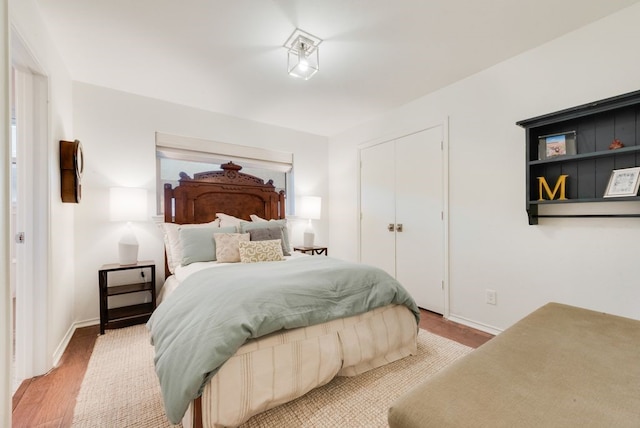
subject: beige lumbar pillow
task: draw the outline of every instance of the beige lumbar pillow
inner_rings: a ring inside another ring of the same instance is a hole
[[[284,260],[282,246],[280,238],[275,240],[252,241],[246,242],[239,242],[240,261],[243,263],[250,263],[268,261],[280,261]]]

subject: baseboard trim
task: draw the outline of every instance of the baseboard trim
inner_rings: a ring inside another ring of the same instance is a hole
[[[57,367],[76,329],[100,324],[99,318],[95,318],[89,320],[74,322],[69,328],[65,334],[62,340],[56,349],[53,354],[53,359],[52,368]]]
[[[460,316],[454,315],[450,315],[447,319],[450,321],[460,324],[482,331],[489,333],[495,336],[496,335],[500,334],[503,330],[492,326],[474,321]]]

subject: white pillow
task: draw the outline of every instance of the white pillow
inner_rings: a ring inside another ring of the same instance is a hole
[[[220,219],[216,219],[211,222],[199,224],[187,224],[183,225],[174,223],[161,223],[161,230],[162,228],[168,267],[172,275],[175,271],[175,268],[181,264],[183,256],[182,247],[179,236],[179,228],[215,227],[219,227],[220,223]]]
[[[245,220],[229,215],[222,213],[216,213],[216,217],[219,219],[220,223],[220,227],[234,227],[238,228],[240,224],[241,221],[245,221]]]
[[[254,214],[253,213],[250,217],[251,221],[256,222],[265,222],[269,220],[267,220],[262,218]]]

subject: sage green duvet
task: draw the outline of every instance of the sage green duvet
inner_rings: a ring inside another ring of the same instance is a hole
[[[178,423],[182,418],[190,402],[200,395],[205,384],[246,340],[259,337],[283,329],[290,329],[317,324],[366,312],[373,309],[395,303],[408,306],[419,321],[419,311],[413,299],[399,283],[385,272],[377,268],[325,257],[311,256],[291,259],[286,261],[245,264],[240,263],[220,268],[206,269],[192,274],[156,309],[147,325],[155,348],[155,367],[160,381],[166,413],[171,422]]]

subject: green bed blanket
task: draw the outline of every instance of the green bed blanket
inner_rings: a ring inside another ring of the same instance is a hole
[[[376,308],[395,303],[404,305],[412,310],[419,322],[419,311],[413,299],[399,283],[385,272],[377,268],[326,257],[308,256],[283,261],[233,265],[202,270],[191,275],[155,310],[147,325],[155,348],[155,367],[160,381],[166,413],[171,422],[178,423],[183,417],[190,402],[201,394],[205,384],[218,370],[248,339],[255,338],[283,329],[290,329],[317,324],[363,313]]]

